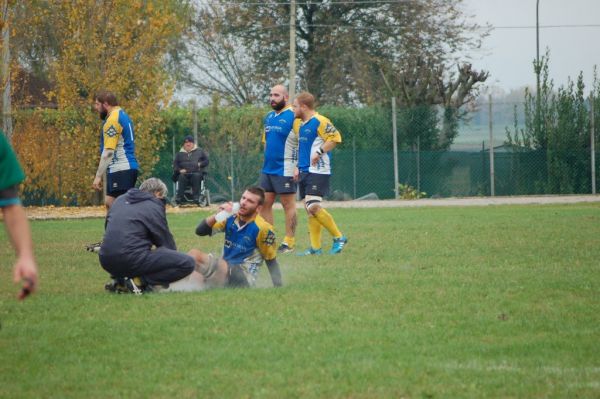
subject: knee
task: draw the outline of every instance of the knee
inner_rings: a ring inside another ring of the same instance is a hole
[[[271,210],[273,206],[274,202],[274,199],[266,198],[266,196],[263,204],[262,207],[263,210]]]
[[[305,200],[305,208],[308,214],[314,216],[321,208],[321,202],[322,198],[317,196],[307,196]]]
[[[192,249],[186,253],[188,255],[193,258],[196,262],[202,262],[205,254],[202,252],[196,249]]]
[[[282,202],[282,207],[287,211],[295,211],[296,206],[295,199],[294,197],[290,198],[282,199],[281,204]]]
[[[194,258],[190,256],[187,256],[187,257],[181,268],[184,271],[188,274],[192,273],[195,270],[196,262]]]

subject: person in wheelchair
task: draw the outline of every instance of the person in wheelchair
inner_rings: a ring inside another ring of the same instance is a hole
[[[177,183],[177,192],[175,201],[177,205],[187,202],[185,194],[191,184],[192,190],[192,202],[198,204],[200,200],[199,198],[200,194],[202,181],[205,173],[204,169],[208,166],[209,162],[206,152],[196,145],[193,136],[189,135],[184,138],[184,142],[182,147],[175,157],[173,164],[173,181]]]

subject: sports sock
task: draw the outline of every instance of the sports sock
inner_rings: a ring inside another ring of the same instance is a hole
[[[139,287],[142,287],[146,285],[144,281],[141,277],[133,277],[132,279],[134,283],[135,284]]]
[[[322,226],[326,228],[333,237],[334,238],[338,238],[342,237],[342,234],[338,228],[332,216],[324,208],[320,208],[314,216]]]
[[[283,240],[283,243],[288,244],[286,245],[290,248],[294,248],[295,244],[295,237],[290,237],[286,235]]]
[[[322,227],[318,220],[313,216],[309,215],[308,220],[308,225],[309,235],[311,246],[311,248],[316,250],[321,248],[321,231]]]

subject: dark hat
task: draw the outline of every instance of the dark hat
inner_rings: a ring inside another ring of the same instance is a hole
[[[185,135],[184,142],[189,142],[194,143],[195,141],[193,136],[189,135],[187,135],[186,137]]]

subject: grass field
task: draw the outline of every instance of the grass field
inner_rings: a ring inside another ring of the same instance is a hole
[[[164,398],[479,398],[496,397],[543,398],[600,398],[600,205],[582,205],[425,208],[343,209],[330,210],[350,242],[341,255],[306,258],[287,255],[280,257],[286,286],[280,289],[218,290],[187,294],[111,295],[102,291],[107,275],[101,270],[95,256],[84,251],[82,246],[99,238],[104,221],[97,219],[32,222],[41,277],[41,291],[22,304],[14,300],[17,290],[9,280],[13,257],[4,232],[0,233],[0,398]],[[218,252],[223,236],[198,238],[192,234],[196,224],[206,213],[169,215],[169,221],[181,251],[196,247]],[[300,214],[298,241],[302,248],[308,244],[304,214]],[[268,271],[262,269],[261,286],[269,287]],[[280,223],[283,215],[279,210],[275,218]]]

